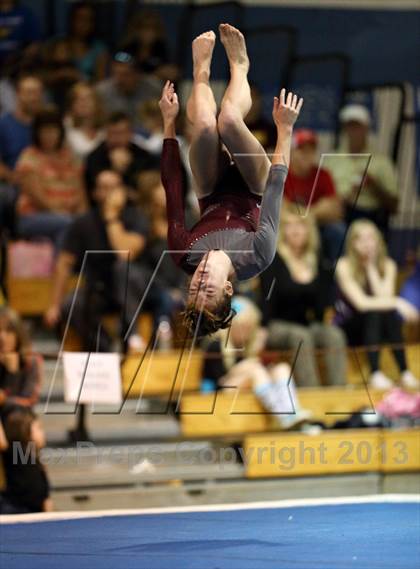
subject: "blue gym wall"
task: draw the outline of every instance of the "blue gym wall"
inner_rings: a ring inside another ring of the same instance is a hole
[[[325,53],[343,52],[351,58],[352,62],[350,77],[350,84],[381,83],[407,81],[420,86],[419,60],[420,46],[420,11],[378,10],[359,9],[291,8],[264,6],[262,2],[256,2],[256,7],[245,6],[245,25],[250,28],[265,25],[289,25],[295,27],[299,33],[297,50],[299,55],[311,55]],[[185,10],[185,5],[167,5],[163,3],[151,6],[162,13],[173,47],[176,43],[177,25]],[[112,12],[112,22],[99,22],[100,28],[115,25],[115,40],[123,25],[126,2],[121,1],[102,2],[102,10],[106,4]],[[65,29],[66,12],[69,2],[65,0],[54,0],[55,26],[58,33]],[[47,0],[24,0],[28,5],[40,15],[47,30],[47,15],[51,3]],[[221,8],[220,21],[224,20],[224,12]]]

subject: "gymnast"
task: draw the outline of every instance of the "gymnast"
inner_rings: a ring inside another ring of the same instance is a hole
[[[303,103],[297,96],[282,89],[279,96],[274,98],[273,119],[277,128],[277,143],[271,162],[260,144],[247,127],[244,120],[251,107],[250,87],[248,81],[249,62],[244,37],[240,31],[228,24],[220,24],[219,31],[230,65],[230,80],[223,98],[219,114],[210,85],[210,68],[216,36],[213,31],[203,33],[193,41],[193,87],[187,106],[187,118],[192,124],[192,139],[189,158],[200,208],[200,219],[190,231],[185,227],[184,210],[184,192],[180,156],[176,138],[175,121],[179,111],[179,103],[173,84],[168,81],[163,89],[160,105],[164,126],[164,138],[161,168],[162,180],[166,193],[168,224],[168,245],[175,263],[192,276],[190,283],[184,321],[188,331],[199,336],[210,334],[228,326],[235,313],[231,308],[234,278],[246,280],[256,276],[271,264],[275,253],[283,188],[289,164],[292,131]]]

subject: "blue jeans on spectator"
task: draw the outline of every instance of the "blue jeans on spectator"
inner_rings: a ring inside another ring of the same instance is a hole
[[[338,221],[324,224],[320,226],[320,230],[322,243],[322,247],[326,257],[332,262],[334,263],[342,253],[343,246],[346,233],[346,226],[344,222]]]
[[[54,243],[58,250],[60,247],[64,232],[73,220],[73,216],[66,214],[61,214],[49,212],[41,212],[39,213],[23,215],[18,218],[18,232],[21,237],[25,239],[30,239],[43,237],[48,238]]]

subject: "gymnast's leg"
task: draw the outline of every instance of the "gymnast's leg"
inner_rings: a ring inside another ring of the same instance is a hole
[[[231,77],[222,102],[218,122],[220,137],[228,149],[239,170],[253,193],[263,194],[271,164],[264,149],[247,127],[244,120],[250,109],[252,103],[248,79],[249,61],[244,38],[241,32],[228,24],[221,24],[219,28],[222,44],[223,42],[229,60]]]
[[[220,150],[220,143],[216,119],[217,107],[210,84],[210,69],[215,40],[215,33],[211,31],[202,34],[194,40],[192,45],[193,59],[193,85],[191,94],[187,104],[187,116],[192,125],[192,139],[190,151],[190,164],[195,182],[195,190],[199,199],[212,192],[218,177],[218,169]]]

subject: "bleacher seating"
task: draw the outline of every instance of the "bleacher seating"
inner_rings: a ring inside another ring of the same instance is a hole
[[[244,455],[247,459],[246,468],[246,477],[251,478],[285,477],[368,472],[378,472],[382,473],[418,471],[420,467],[420,429],[394,431],[390,430],[362,429],[324,432],[318,435],[306,435],[291,433],[283,433],[279,435],[262,435],[246,436],[244,443]]]

